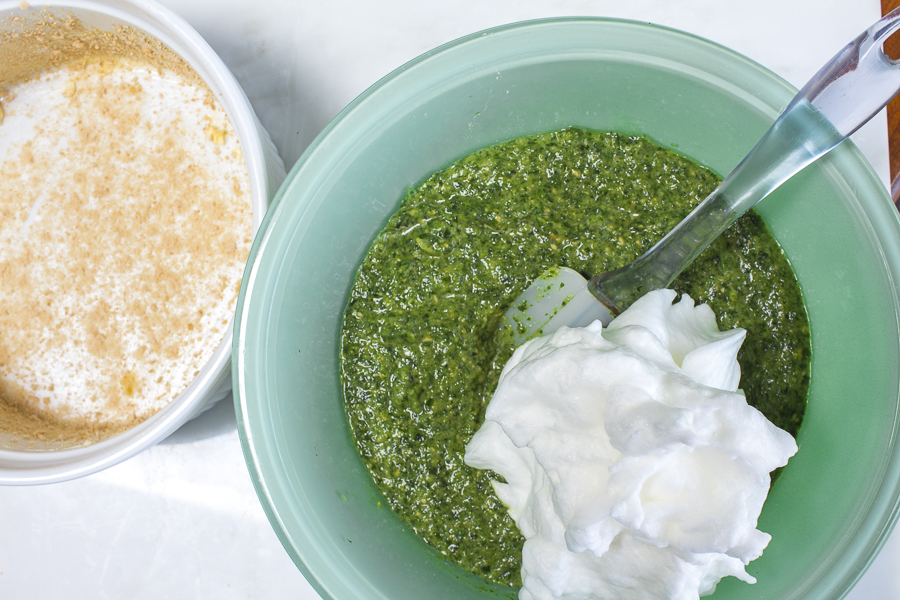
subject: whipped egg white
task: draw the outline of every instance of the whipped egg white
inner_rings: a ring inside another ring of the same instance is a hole
[[[770,423],[759,411],[749,405],[738,388],[741,370],[736,357],[746,333],[743,329],[719,332],[713,311],[685,296],[676,304],[673,290],[658,290],[642,297],[604,329],[598,321],[585,328],[563,328],[552,335],[531,340],[518,348],[503,370],[497,390],[487,408],[485,422],[466,447],[465,461],[472,467],[497,471],[507,483],[494,482],[495,491],[524,535],[521,600],[567,598],[692,600],[713,592],[721,577],[730,575],[755,584],[744,566],[760,556],[772,537],[755,528],[770,485],[770,472],[786,463],[798,449],[792,436]]]

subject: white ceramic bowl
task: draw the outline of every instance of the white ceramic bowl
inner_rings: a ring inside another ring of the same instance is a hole
[[[0,19],[19,16],[45,8],[67,10],[87,25],[106,31],[116,25],[128,25],[143,31],[159,40],[187,61],[211,89],[228,115],[238,136],[249,174],[252,197],[253,231],[257,230],[271,198],[285,176],[284,166],[269,136],[258,120],[245,94],[226,66],[200,35],[181,18],[153,0],[78,0],[67,2],[48,1],[23,10],[20,0],[8,1],[0,0]],[[25,451],[0,448],[0,484],[22,485],[58,482],[90,474],[118,463],[159,442],[191,418],[230,394],[231,386],[230,374],[232,334],[230,325],[212,357],[186,389],[155,415],[129,430],[89,446],[62,449],[36,441],[32,449]]]

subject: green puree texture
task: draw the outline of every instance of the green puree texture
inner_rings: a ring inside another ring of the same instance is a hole
[[[519,587],[522,538],[489,483],[497,475],[465,466],[464,446],[478,428],[502,368],[512,351],[496,334],[503,313],[534,278],[553,265],[565,265],[589,275],[623,266],[658,241],[719,183],[717,175],[640,137],[568,129],[558,132],[518,139],[479,151],[429,178],[419,189],[412,191],[375,241],[360,269],[345,313],[342,336],[342,374],[349,421],[361,455],[391,507],[423,539],[457,564],[494,582]],[[673,288],[713,307],[722,330],[740,325],[749,332],[739,357],[746,398],[777,425],[796,435],[805,407],[810,351],[807,319],[793,271],[759,217],[750,211],[719,239],[673,284]]]

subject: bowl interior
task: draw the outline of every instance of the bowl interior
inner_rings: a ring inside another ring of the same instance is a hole
[[[563,19],[518,24],[470,36],[426,54],[385,78],[342,112],[295,165],[255,243],[238,307],[234,375],[240,431],[248,464],[269,518],[293,560],[323,596],[339,598],[474,598],[513,593],[485,583],[446,562],[405,527],[386,505],[355,449],[344,410],[339,375],[339,330],[348,291],[366,250],[407,191],[435,171],[476,150],[510,138],[573,126],[645,135],[725,175],[745,155],[796,92],[788,84],[740,55],[683,33],[644,24],[598,19]],[[790,259],[801,284],[810,318],[813,356],[809,403],[797,454],[775,484],[760,519],[760,528],[774,537],[766,552],[748,568],[760,581],[752,586],[727,577],[716,592],[718,598],[838,598],[852,585],[882,543],[894,521],[900,476],[894,435],[898,410],[898,317],[896,279],[900,272],[900,223],[881,183],[857,150],[848,143],[798,175],[761,204],[758,209]]]

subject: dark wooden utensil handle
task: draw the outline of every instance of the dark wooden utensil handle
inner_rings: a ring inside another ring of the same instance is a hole
[[[887,107],[890,174],[891,182],[891,194],[896,205],[900,208],[900,95],[891,101]],[[900,35],[893,35],[884,43],[884,50],[887,55],[894,59],[900,58]],[[900,5],[900,0],[881,0],[882,15],[884,15]]]

